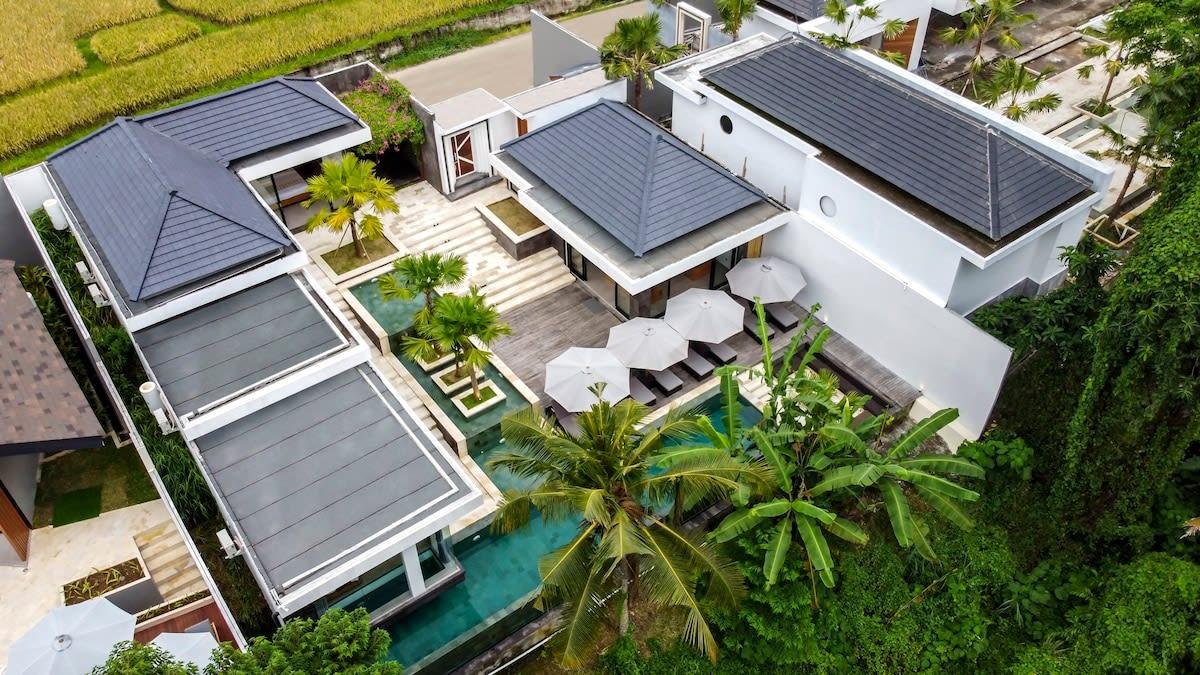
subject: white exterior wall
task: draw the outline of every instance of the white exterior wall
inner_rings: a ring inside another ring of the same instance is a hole
[[[528,123],[528,131],[532,131],[589,106],[601,100],[609,100],[625,103],[626,95],[626,84],[624,80],[615,80],[601,87],[586,93],[531,111],[525,118]]]
[[[800,218],[765,236],[764,253],[784,258],[801,267],[808,284],[795,300],[803,306],[822,305],[817,315],[833,329],[920,390],[935,407],[957,407],[961,414],[953,429],[964,438],[975,439],[983,432],[1002,384],[1012,350],[954,312],[934,304],[903,282],[841,244],[820,226]]]

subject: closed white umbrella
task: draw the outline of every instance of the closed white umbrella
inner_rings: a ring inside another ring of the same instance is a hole
[[[6,675],[17,675],[53,673],[57,675],[82,675],[105,663],[113,647],[119,642],[133,639],[135,617],[114,605],[107,598],[97,598],[77,604],[54,609],[24,635],[11,644]]]
[[[607,349],[616,355],[623,364],[631,368],[651,370],[662,370],[687,358],[688,352],[688,344],[686,339],[664,321],[660,319],[634,318],[610,329],[607,345]]]
[[[799,268],[788,262],[773,256],[743,259],[726,274],[731,292],[741,297],[752,300],[757,296],[763,304],[791,301],[806,286],[806,282]]]
[[[605,383],[601,398],[611,403],[619,401],[629,395],[629,369],[608,349],[571,347],[546,365],[545,392],[567,410],[571,412],[580,412],[590,409],[598,400],[591,387],[600,382]]]
[[[170,654],[180,661],[193,664],[201,671],[211,662],[214,650],[218,649],[218,643],[211,633],[206,631],[195,633],[163,633],[152,640],[151,644]]]
[[[709,343],[720,343],[742,330],[745,311],[744,307],[723,291],[694,288],[668,300],[664,320],[686,339]]]

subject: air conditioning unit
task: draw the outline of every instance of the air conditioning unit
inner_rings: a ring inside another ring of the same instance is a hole
[[[88,265],[86,261],[80,260],[75,263],[75,265],[77,272],[82,280],[86,283],[96,283],[97,279]]]
[[[105,307],[111,304],[109,300],[100,289],[98,285],[93,283],[88,285],[88,291],[93,301],[97,307]]]

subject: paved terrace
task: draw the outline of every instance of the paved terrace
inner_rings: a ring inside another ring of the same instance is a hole
[[[548,405],[551,399],[544,393],[545,364],[570,347],[603,347],[606,343],[609,329],[623,321],[593,296],[579,282],[503,313],[501,317],[515,329],[514,335],[502,339],[494,345],[494,352]],[[833,334],[827,342],[816,368],[832,370],[841,380],[841,388],[871,394],[887,407],[906,408],[920,395],[919,391],[839,335]],[[739,352],[738,365],[751,366],[761,361],[761,349],[758,340],[743,332],[724,342]],[[655,407],[662,407],[687,396],[711,378],[700,381],[678,365],[669,369],[685,382],[680,391],[668,397],[655,390],[657,401]],[[773,350],[781,351],[800,330],[778,331],[771,341]],[[789,308],[799,316],[806,315],[801,307],[793,305]]]

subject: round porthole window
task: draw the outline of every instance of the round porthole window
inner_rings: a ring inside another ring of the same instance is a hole
[[[733,126],[732,121],[730,117],[726,115],[722,115],[719,121],[720,127],[725,134],[729,134],[733,131]]]
[[[837,211],[836,204],[832,198],[828,196],[822,196],[819,201],[819,206],[822,213],[826,216],[831,218],[835,216]]]

